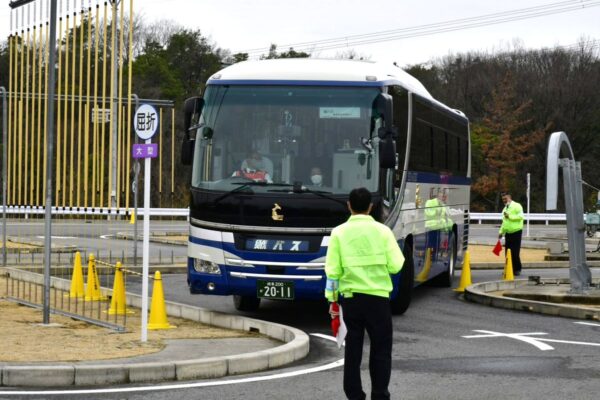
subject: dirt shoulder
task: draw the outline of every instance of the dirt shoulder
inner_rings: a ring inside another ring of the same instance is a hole
[[[468,249],[469,249],[471,263],[504,263],[504,251],[498,256],[492,253],[493,246],[479,245],[469,245]],[[547,253],[547,249],[536,249],[522,248],[520,254],[521,261],[524,263],[533,262],[545,262],[544,257]]]
[[[51,313],[49,326],[42,325],[43,318],[42,311],[6,300],[6,279],[0,278],[0,332],[2,332],[2,346],[0,346],[0,362],[84,361],[101,360],[137,356],[158,352],[164,348],[164,339],[211,339],[245,337],[257,337],[255,333],[218,328],[179,318],[169,317],[169,323],[176,326],[176,329],[148,331],[148,340],[145,344],[140,341],[140,316],[139,309],[132,309],[135,313],[127,317],[127,332],[121,333]]]

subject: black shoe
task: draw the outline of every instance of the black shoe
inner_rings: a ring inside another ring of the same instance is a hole
[[[520,276],[521,275],[521,271],[515,271],[514,274],[514,276]]]

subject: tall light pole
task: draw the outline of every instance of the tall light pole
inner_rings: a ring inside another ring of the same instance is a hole
[[[45,212],[44,249],[44,289],[43,312],[43,324],[49,324],[50,286],[51,244],[52,204],[52,190],[53,171],[52,167],[54,156],[54,138],[55,122],[54,106],[56,73],[55,69],[56,57],[56,31],[57,9],[57,0],[50,0],[49,39],[49,54],[47,74],[48,74],[48,86],[47,90],[48,94],[46,121],[48,129],[46,141],[47,153],[47,159],[46,170],[47,172]]]
[[[117,164],[118,128],[117,110],[120,106],[118,96],[118,76],[117,72],[119,64],[118,63],[120,55],[119,52],[117,39],[118,25],[117,9],[121,0],[110,0],[112,7],[112,27],[111,31],[112,33],[111,44],[112,50],[111,54],[112,62],[112,87],[111,91],[113,95],[112,104],[112,113],[111,117],[112,125],[112,146],[110,151],[111,153],[111,172],[110,205],[112,207],[117,207]]]
[[[52,184],[53,176],[52,161],[54,158],[54,148],[55,112],[54,108],[56,75],[55,67],[56,61],[56,31],[57,9],[57,0],[48,0],[50,7],[50,13],[48,18],[49,28],[48,51],[49,55],[47,73],[48,84],[47,91],[47,100],[46,118],[47,128],[46,145],[47,151],[46,174],[46,190],[45,213],[44,240],[44,282],[43,305],[43,324],[49,324],[50,304],[50,293],[51,239],[52,207]],[[16,0],[10,2],[9,6],[14,9],[28,4],[36,0]]]

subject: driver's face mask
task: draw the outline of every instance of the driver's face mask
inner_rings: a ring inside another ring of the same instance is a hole
[[[312,175],[311,178],[311,182],[316,185],[320,185],[322,182],[322,175]]]

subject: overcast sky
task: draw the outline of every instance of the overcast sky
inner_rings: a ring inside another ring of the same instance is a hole
[[[288,49],[284,45],[303,43],[318,43],[307,48],[296,44],[295,49],[305,49],[320,57],[331,57],[349,50],[373,60],[394,61],[401,65],[421,63],[453,53],[478,50],[491,52],[508,48],[518,42],[524,48],[535,48],[573,45],[582,37],[596,41],[596,46],[600,45],[600,0],[505,0],[501,1],[483,0],[473,1],[459,0],[214,0],[134,0],[134,11],[143,16],[147,23],[162,19],[169,19],[187,28],[198,29],[220,47],[235,52],[263,48],[263,54],[271,43],[276,43],[281,51]],[[0,6],[0,35],[5,38],[9,31],[9,6]],[[324,50],[319,48],[325,39],[339,39],[331,44],[335,48]],[[383,31],[396,31],[384,36],[364,36]],[[504,20],[508,22],[490,24],[491,20]],[[473,24],[481,25],[469,29],[465,26]]]

